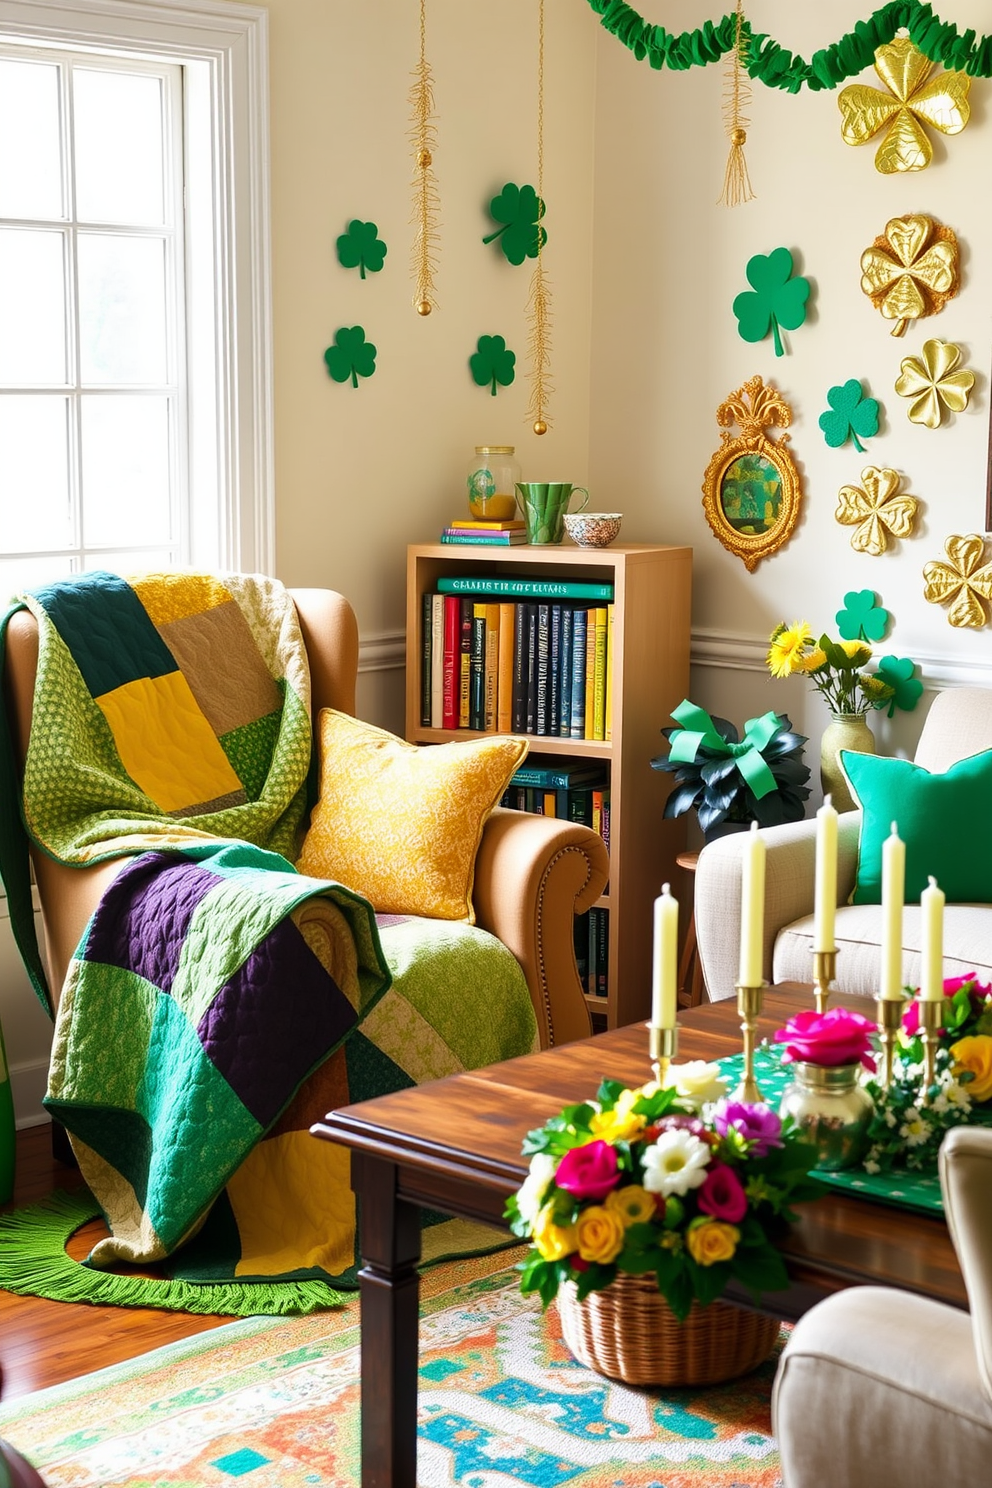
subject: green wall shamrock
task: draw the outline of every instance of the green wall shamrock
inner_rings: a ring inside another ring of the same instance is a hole
[[[545,204],[531,185],[519,186],[507,182],[499,194],[490,201],[489,210],[493,218],[502,225],[482,240],[487,244],[497,239],[506,258],[514,265],[521,265],[526,257],[535,258],[547,240],[547,231],[538,225],[545,212]]]
[[[785,354],[779,329],[795,330],[805,322],[806,304],[810,291],[810,284],[804,277],[793,277],[793,257],[787,248],[779,247],[767,256],[755,255],[747,263],[746,276],[753,289],[741,293],[733,300],[733,311],[738,320],[738,328],[741,338],[749,342],[761,341],[772,331],[776,356]]]
[[[916,706],[923,692],[923,683],[913,676],[917,666],[910,658],[901,659],[891,655],[882,656],[878,664],[877,672],[878,678],[893,688],[893,695],[889,701],[888,716],[892,717],[897,706],[901,711],[912,711]]]
[[[358,376],[369,377],[375,373],[377,348],[373,343],[366,342],[364,328],[360,326],[339,328],[335,333],[334,344],[325,351],[324,358],[330,375],[335,382],[343,383],[351,379],[354,388],[359,387]]]
[[[851,379],[843,384],[830,388],[827,394],[827,402],[831,407],[819,416],[819,425],[824,434],[826,443],[829,447],[838,448],[850,437],[859,453],[866,452],[858,437],[869,438],[877,434],[879,421],[879,405],[877,400],[865,396],[861,382],[857,379]]]
[[[866,640],[870,642],[878,642],[883,638],[890,620],[890,613],[878,604],[877,597],[871,589],[851,591],[844,595],[844,608],[837,612],[835,617],[840,636],[846,640]]]
[[[336,244],[339,262],[346,268],[359,267],[361,278],[366,278],[366,269],[370,272],[378,272],[382,269],[388,246],[379,238],[377,225],[373,222],[363,222],[354,218],[348,225],[346,233],[338,237]]]
[[[476,351],[469,359],[469,365],[475,382],[481,386],[490,385],[492,396],[496,395],[497,385],[508,386],[514,381],[515,353],[507,348],[503,336],[479,336]]]

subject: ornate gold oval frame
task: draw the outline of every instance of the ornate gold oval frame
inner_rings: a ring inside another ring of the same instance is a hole
[[[774,424],[785,430],[792,422],[791,409],[779,393],[756,375],[719,405],[715,418],[724,429],[721,445],[708,464],[702,485],[704,510],[711,529],[723,546],[740,558],[751,573],[762,559],[772,555],[788,540],[799,517],[802,493],[800,477],[788,447],[789,435],[784,433],[774,441],[764,431]],[[740,437],[732,437],[730,429],[735,424],[741,429]]]

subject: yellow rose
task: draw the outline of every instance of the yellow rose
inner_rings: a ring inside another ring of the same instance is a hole
[[[735,1253],[740,1237],[740,1230],[735,1226],[719,1220],[707,1220],[690,1228],[686,1235],[686,1243],[693,1259],[699,1266],[708,1266],[718,1262],[730,1260]]]
[[[581,1212],[576,1225],[579,1255],[585,1260],[606,1265],[613,1261],[623,1247],[625,1228],[621,1215],[603,1206],[593,1205]]]
[[[960,1040],[950,1048],[950,1054],[956,1064],[958,1071],[972,1071],[975,1078],[963,1086],[973,1101],[982,1102],[992,1097],[992,1035],[975,1035]]]
[[[590,1128],[595,1137],[610,1143],[618,1141],[629,1141],[639,1135],[646,1125],[645,1118],[639,1114],[634,1114],[631,1108],[641,1095],[641,1091],[628,1089],[621,1092],[612,1111],[606,1112],[598,1112],[590,1119]]]
[[[561,1226],[554,1222],[554,1203],[545,1205],[540,1211],[534,1224],[532,1234],[534,1244],[545,1261],[562,1260],[577,1249],[577,1231],[575,1225]]]
[[[655,1217],[656,1209],[654,1197],[639,1185],[630,1185],[625,1187],[612,1190],[607,1196],[604,1202],[605,1209],[618,1215],[625,1227],[638,1223],[647,1222]]]

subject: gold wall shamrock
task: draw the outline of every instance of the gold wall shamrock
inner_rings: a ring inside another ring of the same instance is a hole
[[[873,556],[880,556],[887,548],[887,532],[900,539],[911,535],[918,505],[916,498],[899,491],[901,477],[894,469],[869,466],[861,471],[861,487],[848,485],[840,488],[835,518],[840,525],[857,527],[851,538],[852,549]]]
[[[959,290],[959,247],[954,231],[923,214],[912,214],[889,220],[883,234],[861,256],[862,289],[885,318],[896,321],[891,335],[902,336],[908,321],[938,313]]]
[[[925,583],[924,596],[928,602],[949,606],[947,619],[952,626],[980,628],[985,626],[988,618],[982,601],[992,601],[992,562],[979,565],[984,555],[985,541],[979,533],[966,536],[953,535],[945,541],[945,551],[949,562],[933,561],[926,564],[923,573]]]
[[[950,136],[962,132],[970,118],[969,92],[971,79],[966,72],[940,72],[931,79],[934,64],[906,37],[897,37],[888,45],[876,49],[874,68],[888,92],[857,83],[842,90],[837,99],[842,116],[842,139],[851,146],[866,144],[881,128],[886,130],[875,156],[876,170],[886,174],[925,169],[932,161],[932,146],[923,124]]]
[[[945,406],[950,412],[959,413],[966,409],[975,380],[975,374],[967,369],[954,370],[961,359],[961,350],[956,344],[930,339],[925,342],[921,357],[905,357],[901,363],[901,373],[895,384],[895,390],[901,396],[912,400],[908,412],[909,420],[935,430],[941,423]]]

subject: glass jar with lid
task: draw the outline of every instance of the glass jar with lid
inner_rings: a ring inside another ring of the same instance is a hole
[[[515,446],[477,446],[469,468],[467,482],[470,511],[475,519],[504,520],[513,518],[516,513],[516,484],[520,479],[520,467],[515,458]]]

